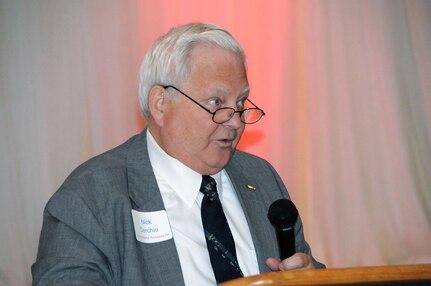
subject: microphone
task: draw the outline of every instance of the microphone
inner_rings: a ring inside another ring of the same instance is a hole
[[[279,199],[271,204],[269,208],[267,216],[271,223],[274,227],[278,241],[280,258],[282,260],[293,255],[296,251],[295,250],[295,241],[294,226],[297,220],[298,216],[298,211],[295,205],[291,200],[283,199]]]

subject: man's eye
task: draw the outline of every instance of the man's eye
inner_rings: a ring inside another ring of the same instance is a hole
[[[245,104],[246,98],[243,98],[239,100],[238,99],[237,104],[238,108],[244,108],[245,106]]]
[[[220,99],[214,98],[216,99],[212,99],[208,101],[208,104],[212,106],[221,106],[222,102]]]

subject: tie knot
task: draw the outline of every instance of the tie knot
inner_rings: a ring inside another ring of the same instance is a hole
[[[217,194],[216,181],[211,176],[203,175],[202,178],[202,183],[200,189],[200,190],[204,195],[208,195],[212,197]]]

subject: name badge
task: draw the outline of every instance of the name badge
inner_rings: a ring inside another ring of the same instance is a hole
[[[156,211],[152,212],[140,212],[132,209],[132,214],[134,225],[135,231],[135,235],[137,240],[143,243],[154,243],[168,240],[173,237],[168,218],[167,214],[165,210]]]

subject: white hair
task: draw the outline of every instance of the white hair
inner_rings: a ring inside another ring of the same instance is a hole
[[[155,85],[175,85],[184,81],[188,78],[190,70],[190,55],[194,47],[198,45],[203,45],[216,46],[230,51],[236,54],[246,66],[245,56],[243,50],[237,41],[233,38],[231,34],[215,25],[204,23],[190,23],[172,29],[157,40],[146,54],[141,65],[140,71],[139,94],[140,106],[143,116],[148,120],[150,116],[148,105],[148,94],[151,88]]]

